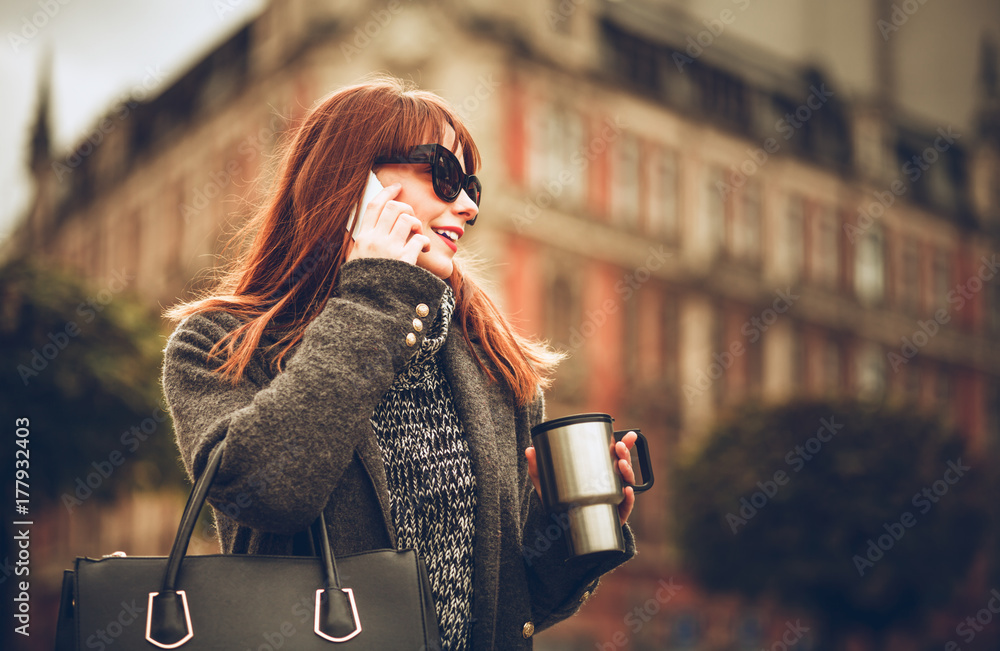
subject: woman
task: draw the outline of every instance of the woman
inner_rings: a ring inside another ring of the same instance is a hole
[[[269,200],[247,226],[248,250],[236,259],[209,297],[173,308],[168,315],[182,320],[166,347],[163,383],[188,474],[198,476],[215,444],[225,438],[227,447],[211,494],[221,546],[226,553],[293,554],[294,538],[324,512],[336,555],[378,548],[416,548],[427,565],[445,649],[531,648],[531,634],[573,614],[596,586],[598,577],[635,555],[633,538],[625,522],[635,500],[629,486],[619,512],[627,544],[627,552],[603,562],[568,561],[563,535],[551,536],[553,520],[541,504],[530,427],[544,419],[541,390],[559,355],[542,345],[522,339],[454,259],[462,237],[479,215],[478,150],[455,112],[434,94],[407,89],[395,80],[383,79],[339,90],[320,102],[294,131]],[[366,206],[359,205],[371,170],[385,188]],[[617,446],[624,481],[634,482],[627,454],[635,436]],[[357,209],[361,220],[353,239],[346,226]]]

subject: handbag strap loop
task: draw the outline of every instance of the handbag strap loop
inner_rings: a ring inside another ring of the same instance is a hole
[[[168,649],[178,648],[193,637],[189,605],[184,591],[176,589],[177,580],[198,516],[206,501],[208,492],[220,466],[225,447],[224,439],[211,452],[205,468],[195,483],[188,498],[164,573],[160,591],[149,593],[146,640],[158,647]],[[327,530],[323,512],[311,525],[313,535],[319,539],[324,589],[317,591],[314,633],[332,642],[342,642],[360,633],[361,628],[352,590],[342,588]]]

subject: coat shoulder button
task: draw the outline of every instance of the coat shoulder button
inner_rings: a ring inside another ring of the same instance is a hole
[[[427,305],[423,303],[421,303],[416,306],[416,313],[418,317],[426,317],[429,313],[429,309]]]

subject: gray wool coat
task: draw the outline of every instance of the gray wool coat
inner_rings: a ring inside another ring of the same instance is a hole
[[[383,461],[369,418],[408,359],[418,350],[428,327],[415,332],[414,320],[426,305],[425,325],[434,321],[446,284],[428,271],[402,261],[361,258],[342,266],[335,295],[308,327],[282,372],[274,373],[266,336],[237,386],[211,372],[220,363],[206,354],[239,321],[223,312],[198,313],[182,321],[170,337],[165,350],[163,386],[184,463],[191,478],[198,476],[215,444],[226,438],[227,446],[210,496],[224,553],[293,554],[293,537],[324,512],[336,555],[397,546]],[[457,327],[451,327],[443,351],[443,367],[467,438],[476,481],[472,649],[531,649],[531,635],[575,613],[596,587],[600,576],[635,555],[634,537],[625,525],[626,552],[597,562],[567,559],[565,534],[559,519],[546,513],[528,477],[524,449],[530,445],[530,428],[545,417],[541,393],[529,406],[518,406],[507,388],[486,378]],[[417,336],[414,346],[405,341],[411,333]]]

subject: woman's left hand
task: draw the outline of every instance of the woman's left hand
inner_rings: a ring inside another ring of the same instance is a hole
[[[632,486],[635,481],[634,472],[631,463],[630,451],[638,437],[636,433],[630,431],[619,441],[615,445],[615,451],[618,457],[618,470],[625,484],[624,493],[624,499],[617,505],[621,524],[624,525],[627,521],[634,506],[635,496]],[[541,499],[541,492],[537,466],[537,461],[534,447],[528,447],[525,451],[528,467],[528,472],[537,493]]]

